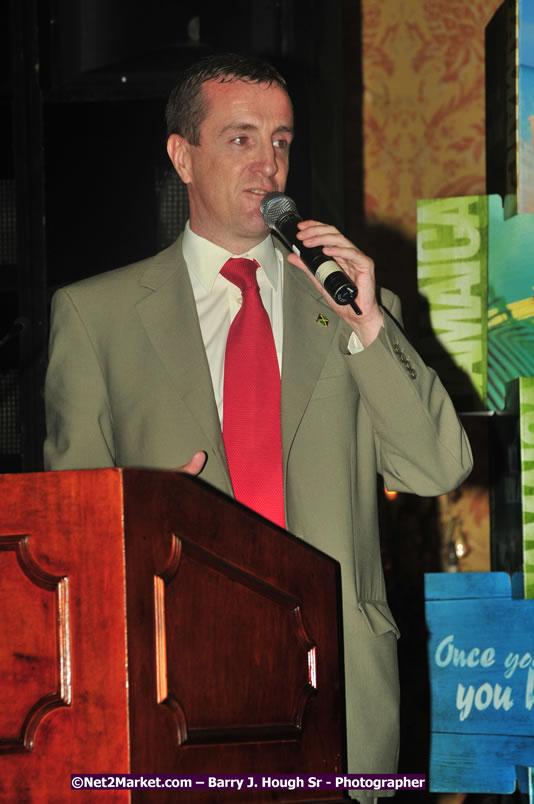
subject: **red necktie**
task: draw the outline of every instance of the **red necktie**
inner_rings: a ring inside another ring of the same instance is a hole
[[[280,415],[280,373],[270,320],[262,302],[256,277],[258,263],[250,259],[232,258],[227,261],[221,270],[221,274],[242,290],[242,306],[232,322],[227,339],[224,374],[223,419],[223,433],[230,474],[236,499],[282,527],[285,528]]]

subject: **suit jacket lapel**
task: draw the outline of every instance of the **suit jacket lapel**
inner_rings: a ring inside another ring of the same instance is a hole
[[[154,348],[172,380],[177,393],[207,437],[220,464],[221,474],[221,487],[232,494],[220,424],[214,396],[210,371],[204,348],[193,292],[181,248],[181,237],[177,242],[154,258],[141,280],[142,286],[150,291],[137,304],[138,313]]]
[[[303,272],[286,262],[284,292],[284,332],[282,370],[282,437],[285,473],[291,445],[319,377],[334,336],[338,329],[339,320]],[[329,322],[329,326],[322,325],[318,319],[322,314]]]
[[[180,237],[177,242],[154,258],[140,281],[145,293],[137,305],[139,315],[154,348],[172,380],[177,393],[207,437],[220,464],[220,488],[232,494],[220,424],[214,396],[210,372],[201,335],[193,292],[183,257]],[[282,371],[282,438],[285,474],[291,445],[317,382],[333,339],[338,330],[338,319],[303,272],[286,262],[284,288],[284,327]],[[317,320],[322,313],[331,324],[323,327]]]

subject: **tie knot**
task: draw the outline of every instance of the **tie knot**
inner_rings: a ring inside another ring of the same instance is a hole
[[[226,279],[234,284],[243,291],[247,289],[258,287],[256,275],[259,264],[254,260],[243,258],[230,258],[223,266],[220,272]]]

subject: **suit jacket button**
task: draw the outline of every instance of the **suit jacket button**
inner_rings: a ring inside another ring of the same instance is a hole
[[[417,374],[416,370],[412,368],[410,372],[410,376],[412,379],[416,379],[417,375]]]

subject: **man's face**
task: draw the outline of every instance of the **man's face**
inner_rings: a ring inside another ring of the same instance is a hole
[[[259,209],[261,198],[268,192],[284,190],[289,166],[289,148],[293,135],[293,117],[291,104],[285,91],[278,86],[237,81],[227,82],[208,81],[203,86],[204,97],[208,104],[208,113],[200,128],[200,144],[195,147],[177,135],[171,135],[168,144],[168,151],[175,168],[188,186],[190,207],[190,224],[194,232],[236,254],[243,253],[265,237],[267,230]]]

